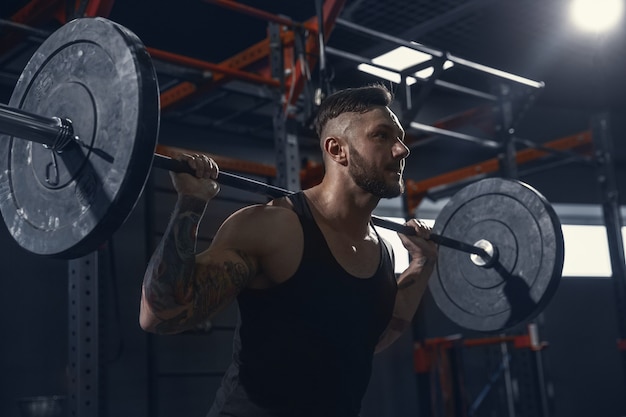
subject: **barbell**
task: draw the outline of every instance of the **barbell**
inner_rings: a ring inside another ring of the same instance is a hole
[[[179,172],[194,173],[188,164],[155,153],[159,127],[159,90],[155,71],[148,53],[138,37],[122,26],[104,18],[83,18],[72,21],[58,29],[39,47],[22,72],[8,105],[0,105],[0,209],[10,234],[22,248],[37,255],[64,258],[77,258],[95,250],[124,223],[140,197],[152,166]],[[482,331],[500,331],[528,320],[543,310],[557,288],[563,265],[563,239],[558,218],[548,201],[536,190],[519,181],[489,178],[470,185],[456,193],[437,218],[430,240],[440,245],[439,258],[429,289],[440,309],[452,320],[465,328]],[[287,196],[291,191],[226,172],[220,172],[219,184],[274,197]],[[375,225],[407,234],[416,233],[411,228],[374,216],[372,220]]]

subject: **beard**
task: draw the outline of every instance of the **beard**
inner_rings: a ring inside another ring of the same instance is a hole
[[[381,171],[368,163],[362,155],[352,147],[350,147],[350,154],[352,158],[348,168],[349,173],[357,185],[365,191],[379,198],[393,198],[401,195],[404,191],[404,183],[402,177],[396,182],[390,182],[386,177],[387,171]],[[389,169],[395,169],[395,167]]]

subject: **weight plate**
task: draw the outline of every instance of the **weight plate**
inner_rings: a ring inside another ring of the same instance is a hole
[[[10,106],[48,117],[62,117],[70,119],[82,145],[74,142],[58,154],[35,142],[7,136],[0,137],[0,208],[9,232],[21,247],[35,254],[64,258],[80,257],[95,250],[119,228],[133,209],[145,185],[156,146],[159,124],[159,100],[157,79],[152,63],[141,41],[127,29],[104,18],[85,18],[72,21],[53,33],[38,49],[26,66],[11,97]]]
[[[491,177],[472,184],[459,191],[442,210],[435,223],[433,232],[450,238],[472,244],[484,239],[497,248],[498,256],[493,268],[486,268],[475,264],[468,253],[442,246],[439,247],[439,257],[435,271],[429,283],[429,289],[437,305],[446,316],[464,328],[486,332],[494,332],[509,328],[531,319],[544,309],[556,290],[560,281],[563,266],[564,246],[560,223],[556,214],[546,199],[533,188],[522,182]]]

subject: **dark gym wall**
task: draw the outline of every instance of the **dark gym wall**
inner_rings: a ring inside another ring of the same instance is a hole
[[[2,373],[0,379],[0,416],[17,416],[17,399],[24,397],[44,395],[63,394],[66,388],[65,372],[67,361],[67,269],[66,262],[36,258],[17,247],[2,221],[0,228],[0,248],[2,248],[2,276],[3,287],[0,293],[0,303],[2,310],[0,317],[0,329],[2,340],[0,344],[0,357]]]
[[[0,298],[3,313],[0,318],[2,375],[0,379],[0,415],[8,417],[20,417],[17,401],[22,398],[67,394],[68,380],[68,262],[35,256],[26,252],[15,243],[2,222],[0,242],[3,254],[2,278],[4,285]],[[101,407],[111,416],[132,415],[147,416],[147,361],[146,336],[138,326],[138,310],[141,285],[146,256],[144,214],[144,206],[142,198],[125,225],[101,248],[99,257],[100,306],[102,382],[100,386],[104,395]]]

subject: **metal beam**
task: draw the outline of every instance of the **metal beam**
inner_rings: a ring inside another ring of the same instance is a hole
[[[497,172],[500,168],[500,162],[498,158],[494,158],[426,179],[417,181],[406,179],[406,192],[405,196],[409,212],[413,212],[417,207],[426,193],[438,188],[465,181],[482,177]],[[541,146],[548,148],[557,150],[578,149],[583,149],[592,146],[593,142],[590,130],[545,143]],[[524,149],[516,152],[516,164],[521,165],[546,156],[550,154],[549,152],[537,149]]]
[[[462,58],[458,57],[447,52],[443,51],[387,34],[358,25],[343,19],[338,19],[337,23],[356,32],[367,35],[373,38],[387,41],[394,44],[429,54],[435,57],[444,58],[460,66],[497,77],[535,88],[544,88],[544,83],[526,78],[475,62]]]
[[[231,0],[204,0],[204,2],[219,6],[231,10],[250,16],[289,27],[293,28],[297,28],[314,31],[317,31],[317,26],[312,25],[307,22],[303,23],[294,21],[286,17],[277,15]]]
[[[222,68],[227,68],[235,70],[242,70],[254,63],[257,64],[254,71],[263,79],[271,78],[272,70],[269,62],[270,52],[270,41],[268,37],[240,53],[218,64]],[[224,82],[233,78],[230,73],[216,74],[211,81],[196,85],[186,82],[171,89],[170,94],[162,98],[166,98],[168,106],[180,103],[212,89]],[[285,107],[296,103],[303,89],[308,68],[303,68],[301,61],[296,63],[295,68],[289,68],[292,72],[292,76],[286,80],[286,90],[287,94]],[[323,9],[324,30],[326,34],[330,34],[334,28],[335,22],[344,5],[346,0],[326,0]],[[260,18],[268,18],[271,22],[282,18],[232,1],[215,0],[207,0],[208,2],[231,7]],[[285,61],[294,61],[294,45],[296,34],[292,31],[285,31],[281,36],[284,49]],[[306,41],[305,48],[309,68],[315,67],[317,59],[318,49],[316,37],[309,34]],[[313,17],[301,24],[288,19],[287,23],[294,28],[303,27],[316,34],[318,28],[317,17]]]
[[[414,129],[434,134],[462,140],[472,142],[484,147],[496,149],[502,147],[499,142],[462,133],[448,130],[416,122],[412,122],[408,125]],[[425,144],[425,141],[421,141],[412,145],[412,147],[419,146]]]
[[[463,93],[487,100],[494,101],[498,99],[495,95],[487,93],[441,80],[435,80],[434,83],[438,87],[457,92]],[[374,63],[371,59],[352,53],[344,51],[331,47],[327,47],[326,50],[327,54],[338,56],[345,59],[360,63],[364,63],[389,71],[397,72],[396,70]],[[415,76],[416,81],[423,84],[427,82],[427,80],[423,80]]]

